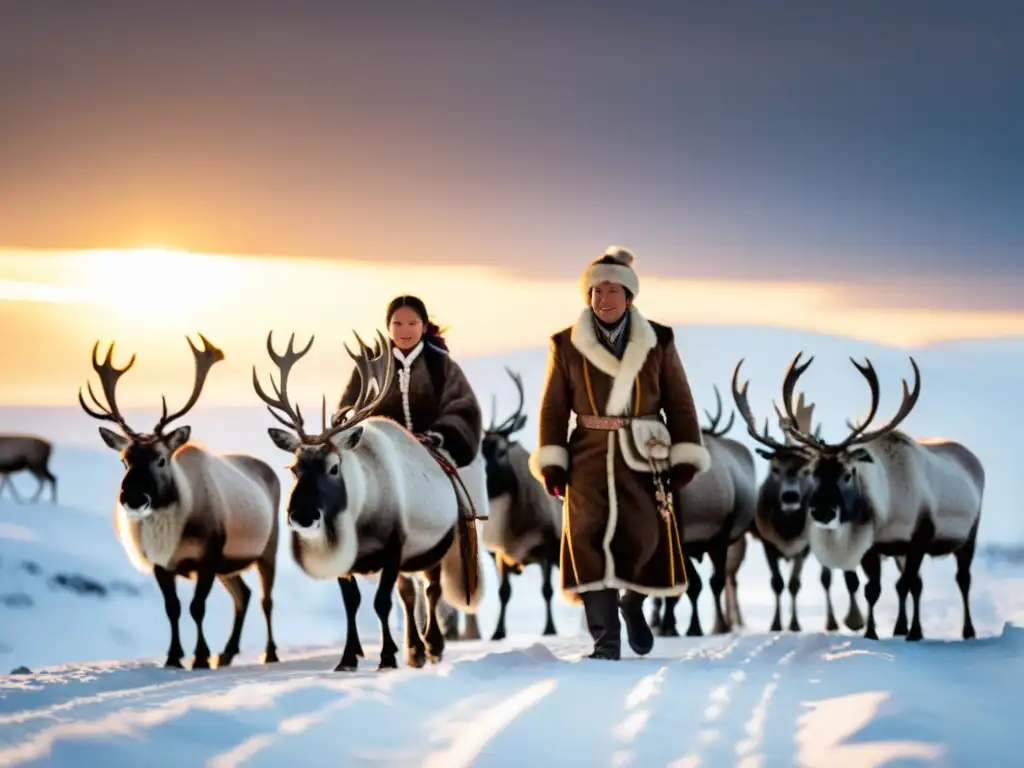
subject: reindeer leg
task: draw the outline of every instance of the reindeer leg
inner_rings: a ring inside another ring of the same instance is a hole
[[[730,631],[730,627],[723,612],[722,597],[725,586],[726,578],[725,572],[727,559],[728,540],[723,538],[721,542],[715,542],[709,550],[709,556],[712,566],[712,572],[710,583],[715,611],[715,619],[713,629],[713,634],[723,634]]]
[[[845,626],[853,631],[857,632],[864,628],[864,619],[859,606],[857,593],[859,588],[859,578],[855,570],[844,571],[844,578],[849,597],[849,606],[847,614],[844,620]]]
[[[41,471],[33,469],[31,472],[37,482],[37,489],[30,499],[30,503],[36,503],[44,490],[46,483],[45,475]]]
[[[789,626],[789,631],[798,633],[801,629],[798,619],[797,612],[797,597],[801,588],[801,577],[802,569],[807,557],[806,552],[794,557],[788,585],[788,590],[791,596],[791,620]]]
[[[347,622],[346,641],[341,659],[334,671],[356,671],[358,667],[358,659],[364,656],[358,633],[356,618],[358,609],[361,603],[361,592],[354,576],[346,578],[339,578],[338,582],[342,596],[346,613]]]
[[[955,554],[957,566],[956,579],[962,598],[964,618],[962,636],[965,640],[976,638],[976,634],[971,615],[969,597],[969,592],[971,584],[971,568],[975,552],[977,528],[971,531],[967,541]]]
[[[865,634],[866,639],[878,640],[875,618],[875,606],[880,596],[881,562],[879,555],[870,551],[862,558],[861,565],[867,579],[865,586],[865,597],[868,607],[868,613]]]
[[[425,590],[428,602],[427,619],[427,628],[425,634],[425,639],[428,658],[433,664],[442,660],[445,644],[445,640],[438,623],[437,610],[442,594],[441,579],[441,567],[440,563],[426,571],[427,585]]]
[[[3,487],[9,487],[11,495],[15,503],[22,504],[22,499],[16,489],[16,487],[11,479],[9,474],[3,474],[3,482],[0,486],[0,493]]]
[[[379,620],[382,643],[380,660],[378,671],[390,669],[397,669],[397,657],[398,647],[391,633],[389,620],[393,604],[393,593],[399,574],[399,565],[397,556],[394,562],[386,564],[382,569],[379,575],[378,586],[374,599],[374,608]]]
[[[461,639],[466,640],[477,640],[481,639],[478,619],[476,614],[466,613],[464,626]]]
[[[652,598],[652,609],[649,624],[653,632],[659,636],[662,623],[662,611],[664,598],[656,596]]]
[[[277,654],[276,644],[273,637],[272,624],[273,601],[272,593],[276,575],[276,562],[272,559],[275,555],[272,551],[269,556],[265,555],[265,559],[257,560],[257,566],[261,587],[261,607],[265,618],[266,634],[266,643],[264,652],[261,656],[261,663],[274,663],[279,661]]]
[[[399,574],[397,582],[398,592],[403,604],[405,629],[406,649],[406,665],[413,668],[422,668],[426,660],[426,653],[423,639],[416,621],[417,588],[413,577],[405,574]]]
[[[503,557],[495,554],[495,563],[500,581],[498,593],[500,602],[499,613],[497,623],[494,631],[491,637],[491,641],[498,641],[506,638],[506,618],[507,606],[511,596],[510,571],[505,562]]]
[[[184,656],[184,651],[180,641],[179,626],[181,611],[181,605],[176,592],[175,575],[160,566],[154,566],[154,575],[163,596],[166,614],[170,625],[171,638],[164,667],[182,668],[182,660]]]
[[[553,619],[552,602],[554,591],[552,583],[552,575],[554,564],[552,560],[546,557],[541,560],[540,564],[542,571],[542,594],[545,604],[545,613],[546,617],[544,629],[542,633],[543,636],[553,636],[558,634]]]
[[[206,603],[215,579],[215,573],[212,567],[206,566],[197,572],[195,588],[193,598],[190,604],[190,613],[196,625],[197,636],[192,665],[192,669],[210,669],[210,650],[203,629],[203,622],[205,617]]]
[[[219,668],[229,666],[234,658],[240,651],[240,642],[244,621],[251,595],[251,591],[239,574],[232,575],[219,575],[218,578],[231,597],[234,604],[234,616],[232,628],[229,638],[223,650],[218,656],[215,666]]]
[[[914,614],[906,640],[911,641],[920,641],[923,637],[921,622],[921,596],[923,584],[920,574],[920,570],[925,553],[923,544],[912,542],[911,549],[906,558],[904,573],[901,578],[908,580],[909,590],[914,602]]]
[[[771,574],[771,587],[775,595],[776,606],[772,623],[770,627],[770,631],[775,632],[782,632],[781,617],[781,595],[785,585],[780,572],[779,561],[781,554],[778,549],[766,541],[762,542],[765,555]]]
[[[901,636],[905,636],[908,634],[907,599],[910,592],[910,587],[911,581],[906,574],[906,557],[895,557],[894,560],[900,575],[897,580],[895,586],[898,599],[898,613],[893,632],[894,637]]]
[[[459,622],[460,612],[442,600],[439,604],[439,624],[442,628],[444,636],[446,640],[455,641],[459,640]]]
[[[821,570],[820,581],[825,593],[826,607],[826,632],[834,632],[838,630],[838,624],[836,620],[830,590],[832,579],[832,572],[830,568],[822,566]]]
[[[692,558],[686,557],[686,563],[688,584],[687,595],[691,604],[691,620],[687,632],[687,636],[703,636],[698,609],[698,600],[702,587],[702,581]],[[665,625],[671,616],[670,628],[675,632],[675,606],[678,602],[678,598],[668,597],[665,603],[665,618],[662,632],[663,636],[678,636],[677,632],[671,635]]]

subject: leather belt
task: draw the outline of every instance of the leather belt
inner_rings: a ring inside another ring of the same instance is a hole
[[[615,431],[624,428],[632,421],[657,419],[659,416],[644,416],[634,417],[612,416],[600,416],[585,414],[577,414],[577,423],[581,428],[610,431]]]

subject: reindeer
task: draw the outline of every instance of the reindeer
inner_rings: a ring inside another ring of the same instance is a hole
[[[347,639],[337,671],[355,671],[363,654],[355,620],[362,597],[353,576],[380,573],[373,607],[380,621],[382,641],[379,670],[397,668],[397,648],[388,625],[396,583],[404,608],[408,666],[418,667],[441,660],[445,643],[437,618],[437,606],[443,594],[457,608],[473,612],[483,593],[473,522],[463,515],[457,485],[462,479],[471,488],[483,488],[482,458],[451,476],[426,447],[400,423],[373,414],[395,377],[394,361],[387,342],[378,331],[378,356],[357,336],[359,355],[344,347],[360,371],[361,387],[355,403],[328,420],[324,398],[321,433],[307,435],[301,411],[288,400],[288,379],[292,366],[311,350],[313,339],[300,352],[294,350],[294,333],[284,354],[274,352],[271,333],[267,339],[267,351],[279,371],[279,385],[272,382],[276,397],[266,395],[253,368],[253,385],[273,417],[289,429],[269,428],[268,433],[274,445],[295,457],[290,468],[295,477],[287,507],[292,555],[299,567],[312,578],[338,580],[347,616]],[[415,620],[416,586],[409,573],[425,576],[428,605],[427,627],[422,637]],[[373,386],[377,393],[374,399],[368,399]]]
[[[194,578],[196,584],[190,611],[198,629],[192,668],[210,668],[210,652],[203,630],[206,602],[216,577],[234,600],[234,620],[231,634],[214,666],[227,667],[240,650],[240,639],[251,593],[240,574],[255,564],[260,579],[267,636],[262,663],[278,662],[272,630],[273,591],[279,530],[277,512],[280,501],[280,483],[273,468],[253,456],[238,453],[216,454],[190,441],[191,429],[187,424],[165,433],[166,426],[187,414],[197,402],[210,369],[225,356],[200,333],[203,347],[201,351],[186,337],[194,357],[195,377],[191,395],[182,409],[168,415],[166,397],[162,398],[162,414],[151,434],[136,432],[127,425],[116,402],[117,381],[135,364],[135,355],[119,370],[112,362],[114,343],[109,346],[104,363],[98,363],[98,340],[93,349],[93,367],[100,380],[107,405],[100,404],[89,383],[86,388],[98,412],[87,405],[79,389],[79,404],[92,417],[117,424],[123,435],[99,426],[102,442],[119,453],[125,468],[114,516],[114,529],[131,563],[143,573],[153,573],[163,596],[172,635],[165,666],[180,668],[184,653],[179,636],[180,603],[175,588],[175,576]]]
[[[21,501],[9,476],[20,471],[27,470],[37,479],[38,487],[30,502],[35,503],[43,491],[46,484],[50,485],[52,503],[57,504],[57,480],[48,467],[52,452],[52,444],[44,438],[32,435],[12,434],[0,435],[0,495],[5,487],[9,486],[13,497],[17,502]]]
[[[703,635],[697,608],[697,601],[703,584],[690,558],[702,560],[705,553],[709,555],[713,570],[710,582],[715,604],[715,622],[713,632],[717,634],[729,631],[739,616],[735,585],[735,580],[745,547],[744,537],[753,524],[756,488],[756,476],[753,457],[745,445],[724,436],[734,424],[735,414],[731,415],[724,428],[719,429],[723,410],[720,392],[716,385],[714,389],[718,411],[714,417],[705,409],[710,424],[702,429],[706,446],[712,457],[711,469],[697,477],[676,495],[676,507],[680,516],[684,551],[687,556],[688,595],[692,609],[687,636]],[[679,597],[666,597],[661,615],[662,598],[654,598],[651,620],[652,629],[662,636],[678,636],[675,617],[675,608],[679,601]],[[731,594],[733,604],[722,610],[722,594],[731,580],[732,585],[727,591],[727,603]]]
[[[764,447],[754,450],[769,462],[768,474],[759,489],[753,536],[761,541],[771,574],[771,584],[776,604],[770,631],[781,632],[781,596],[785,586],[779,567],[780,559],[792,562],[788,587],[791,599],[790,631],[801,631],[797,610],[797,598],[801,588],[801,572],[810,551],[807,506],[811,485],[811,457],[805,449],[787,436],[782,444],[770,438],[767,419],[763,431],[759,435],[747,396],[749,381],[739,390],[738,381],[742,358],[735,367],[732,384],[733,398],[752,438]],[[859,579],[855,568],[843,572],[849,596],[849,608],[843,623],[852,631],[863,629],[864,621],[857,599]],[[830,590],[832,575],[831,567],[822,564],[820,579],[826,598],[826,632],[838,631]],[[794,417],[801,428],[809,432],[812,426],[815,405],[807,405],[801,392]],[[815,433],[820,435],[820,424]]]
[[[901,605],[893,634],[914,641],[922,639],[920,566],[926,554],[933,557],[954,554],[957,564],[956,580],[961,593],[964,613],[962,636],[965,640],[976,636],[970,612],[969,591],[986,475],[979,457],[957,441],[939,438],[914,438],[896,428],[914,409],[920,394],[920,372],[914,359],[910,357],[915,379],[912,391],[904,378],[901,404],[890,421],[877,429],[867,430],[878,410],[880,390],[877,374],[869,359],[864,365],[851,361],[868,383],[872,399],[867,417],[838,443],[828,443],[800,428],[792,419],[790,400],[797,381],[814,359],[800,365],[801,352],[793,359],[785,377],[782,391],[788,433],[811,456],[810,549],[825,566],[854,569],[859,562],[867,577],[865,591],[868,607],[866,638],[877,639],[874,609],[880,594],[881,556],[904,559],[896,588]],[[914,599],[914,617],[907,631],[906,595]]]

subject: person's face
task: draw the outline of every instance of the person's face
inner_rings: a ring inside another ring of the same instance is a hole
[[[425,329],[421,318],[415,311],[408,307],[401,307],[393,313],[389,326],[390,337],[396,346],[403,352],[411,350],[418,344],[422,337]]]
[[[591,296],[591,307],[595,314],[601,321],[611,324],[617,322],[623,315],[629,306],[629,300],[622,285],[605,281],[594,287]]]

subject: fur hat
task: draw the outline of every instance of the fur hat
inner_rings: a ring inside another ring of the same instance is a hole
[[[639,292],[639,283],[638,278],[632,267],[635,256],[630,250],[624,247],[613,245],[608,248],[603,256],[590,264],[582,275],[580,288],[585,302],[589,303],[592,289],[600,283],[605,281],[620,284],[630,292],[635,299]]]

